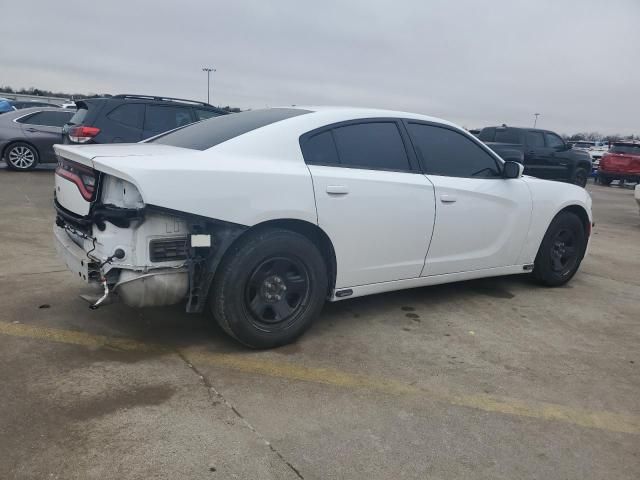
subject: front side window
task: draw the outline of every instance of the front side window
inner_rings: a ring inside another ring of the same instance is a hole
[[[564,142],[558,135],[551,133],[545,132],[544,134],[547,146],[548,147],[553,148],[562,147],[564,146]]]
[[[70,120],[72,116],[72,112],[43,111],[17,120],[20,123],[34,125],[44,126],[61,127]]]
[[[497,161],[487,152],[473,141],[462,134],[447,128],[430,125],[414,123],[408,123],[408,129],[417,154],[421,157],[428,174],[457,177],[484,178],[501,177],[500,171]]]
[[[127,104],[121,105],[112,110],[107,116],[109,119],[119,123],[133,128],[142,129],[144,114],[144,104],[133,103],[131,104]]]
[[[401,135],[395,122],[372,122],[353,124],[338,127],[332,130],[338,153],[340,164],[346,166],[370,169],[398,170],[403,171],[410,170],[410,165]]]
[[[185,126],[193,122],[189,108],[157,105],[147,105],[146,110],[144,130],[153,133],[162,133],[180,127]]]

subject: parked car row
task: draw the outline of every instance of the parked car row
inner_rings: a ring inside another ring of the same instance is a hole
[[[526,174],[540,178],[566,181],[584,187],[592,170],[592,163],[590,155],[582,150],[574,149],[557,134],[551,131],[539,129],[503,126],[487,127],[481,130],[478,137],[503,158],[519,161],[524,165]]]
[[[77,101],[73,104],[73,108],[53,108],[41,105],[36,108],[16,109],[12,107],[8,112],[0,115],[0,158],[4,159],[10,169],[21,171],[31,170],[41,163],[55,163],[57,160],[52,147],[57,143],[71,144],[96,143],[134,143],[194,122],[229,113],[205,103],[180,99],[134,95],[118,95],[108,98],[100,98]]]

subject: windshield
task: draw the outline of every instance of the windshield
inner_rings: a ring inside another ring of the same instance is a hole
[[[286,119],[305,114],[310,112],[309,110],[286,108],[274,108],[249,111],[216,117],[186,126],[149,140],[149,142],[199,150],[204,150],[251,131]]]
[[[632,144],[615,144],[610,150],[611,153],[627,154],[636,155],[640,155],[640,144],[636,145]]]

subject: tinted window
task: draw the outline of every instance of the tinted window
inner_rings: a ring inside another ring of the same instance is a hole
[[[219,115],[221,114],[215,111],[202,109],[195,109],[194,112],[195,112],[196,120],[199,121],[208,119]]]
[[[193,122],[189,108],[169,106],[147,105],[146,110],[145,123],[144,130],[153,133],[159,133],[171,130],[183,126],[185,126]]]
[[[409,170],[410,166],[399,130],[396,124],[391,122],[368,123],[356,124],[335,128],[333,132],[341,165],[376,169]]]
[[[500,171],[494,158],[472,140],[461,134],[450,129],[421,124],[409,123],[409,131],[418,155],[422,157],[427,173],[458,177],[493,177],[500,176]]]
[[[478,137],[481,140],[485,142],[492,142],[494,141],[495,133],[495,128],[493,127],[488,127],[482,129]]]
[[[144,114],[144,104],[131,103],[133,104],[127,104],[121,105],[112,110],[107,116],[109,119],[124,125],[135,128],[142,129]]]
[[[528,146],[533,147],[545,147],[544,138],[542,132],[534,131],[527,131],[527,142]]]
[[[622,144],[616,144],[611,147],[612,148],[608,151],[612,153],[625,154],[636,155],[640,155],[640,145],[626,144],[628,145]]]
[[[522,139],[520,130],[515,129],[511,128],[505,129],[496,129],[495,136],[495,142],[501,143],[522,144]]]
[[[329,164],[335,164],[339,163],[338,155],[332,133],[331,131],[326,131],[310,138],[304,142],[303,149],[303,154],[306,163],[313,164],[320,164],[324,165]]]
[[[274,108],[270,109],[247,111],[229,115],[223,115],[209,119],[161,136],[150,141],[150,142],[200,150],[205,150],[219,144],[253,130],[290,118],[311,112],[303,109]]]
[[[20,123],[45,126],[61,127],[68,122],[72,115],[72,112],[42,111],[18,120]]]
[[[546,141],[547,146],[550,147],[555,147],[564,146],[564,142],[563,141],[558,135],[551,133],[545,132],[544,134]]]

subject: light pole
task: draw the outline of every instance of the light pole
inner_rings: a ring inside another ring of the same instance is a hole
[[[535,118],[534,121],[534,126],[532,127],[536,128],[537,121],[538,117],[540,114],[541,113],[534,113]]]
[[[207,73],[207,103],[210,103],[210,76],[211,72],[216,72],[216,68],[207,67],[205,67],[201,70]]]

